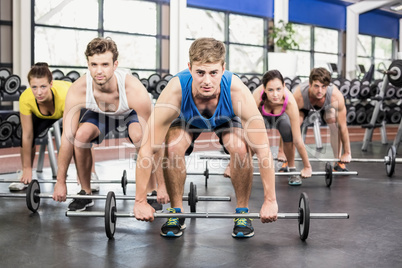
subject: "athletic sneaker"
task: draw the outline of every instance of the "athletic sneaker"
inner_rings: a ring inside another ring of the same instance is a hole
[[[289,172],[288,162],[284,162],[283,161],[282,166],[278,171],[279,172]]]
[[[160,234],[165,237],[178,237],[182,236],[183,232],[182,232],[186,227],[185,223],[185,218],[175,218],[171,217],[173,218],[168,218],[167,222],[161,227],[161,231]],[[179,208],[168,208],[167,210],[171,213],[181,213],[181,209]]]
[[[92,182],[95,181],[99,180],[99,179],[96,173],[91,173],[91,191],[94,192],[99,192],[100,189],[99,184],[95,183]]]
[[[17,183],[11,183],[9,186],[9,190],[12,191],[21,191],[27,188],[28,186],[28,184],[26,184],[19,182],[15,182]],[[21,180],[21,179],[23,175],[22,170],[19,170],[16,172],[17,176],[17,180]]]
[[[335,171],[337,171],[344,172],[349,170],[347,169],[345,163],[341,162],[337,162],[334,167],[333,170]]]
[[[156,212],[162,212],[163,208],[163,205],[159,203],[158,203],[156,199],[149,199],[147,200],[148,204],[149,204],[154,208]],[[147,195],[149,196],[155,196],[156,198],[157,194],[157,191],[153,190],[155,191],[151,191],[153,192]]]
[[[234,226],[232,234],[233,237],[238,238],[248,238],[254,236],[254,229],[252,226],[252,219],[248,218],[238,218],[234,219]],[[236,213],[248,213],[248,208],[236,208]]]
[[[288,180],[288,184],[292,186],[300,186],[302,183],[302,179],[300,175],[291,175]],[[289,168],[289,172],[296,172],[296,168]]]
[[[70,203],[68,207],[68,210],[73,211],[82,211],[86,209],[88,207],[90,207],[94,205],[94,203],[92,199],[73,199]],[[87,194],[86,194],[85,190],[82,190],[78,193],[76,194],[81,195],[89,195]]]

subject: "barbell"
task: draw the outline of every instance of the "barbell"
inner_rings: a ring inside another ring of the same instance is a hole
[[[294,213],[277,213],[277,219],[298,219],[298,224],[299,236],[302,241],[306,240],[308,236],[310,227],[310,219],[348,219],[349,215],[346,213],[310,213],[309,202],[308,195],[304,192],[300,194],[298,212]],[[107,195],[104,211],[86,211],[82,212],[72,211],[66,211],[66,216],[71,217],[105,217],[105,227],[106,235],[109,239],[113,238],[115,232],[117,219],[119,217],[136,217],[132,212],[128,213],[118,213],[116,206],[116,198],[114,192],[110,191]],[[175,214],[167,213],[154,213],[154,218],[169,218],[173,217],[182,218],[217,218],[221,219],[226,218],[260,218],[259,213],[246,213],[242,214],[234,213],[217,213],[206,212],[202,213],[179,213]]]
[[[396,163],[402,163],[402,158],[396,158],[396,147],[393,145],[388,148],[386,156],[382,159],[378,159],[352,158],[349,162],[372,163],[385,163],[386,173],[389,178],[394,174],[395,168]],[[340,162],[340,159],[330,158],[309,158],[309,162]],[[231,159],[229,155],[217,155],[215,156],[200,156],[199,159],[206,159],[227,160]],[[295,158],[294,161],[302,161],[302,158]],[[252,160],[258,160],[255,156]],[[349,175],[345,173],[341,172],[343,175]],[[273,160],[278,160],[277,158]]]
[[[357,174],[359,173],[355,171],[339,172],[334,172],[332,168],[332,166],[328,161],[325,166],[325,170],[324,171],[320,171],[312,172],[312,176],[324,176],[325,178],[326,186],[329,187],[332,185],[333,176],[359,175]],[[204,175],[205,177],[205,186],[207,186],[209,177],[210,175],[223,176],[223,172],[210,172],[208,166],[208,162],[207,160],[205,170],[203,173],[199,172],[187,172],[187,175]],[[301,175],[301,173],[299,172],[275,172],[275,176],[286,176]],[[214,156],[213,157],[207,156],[202,156],[199,158],[203,159],[208,158],[219,159]],[[253,172],[253,176],[260,176],[260,172]],[[231,157],[229,156],[226,158],[219,158],[222,159],[228,159]],[[221,157],[223,156],[218,156]]]
[[[40,203],[41,198],[48,198],[52,199],[53,195],[50,193],[41,193],[40,188],[39,182],[36,180],[32,180],[27,188],[26,194],[0,193],[0,197],[22,198],[26,198],[26,202],[28,209],[34,213],[39,209]],[[183,196],[183,201],[188,201],[188,204],[190,207],[191,212],[196,212],[196,203],[199,201],[231,201],[231,196],[198,196],[197,193],[196,185],[191,182],[190,185],[190,190],[187,196]],[[107,199],[107,196],[101,195],[67,195],[67,199]],[[114,197],[120,200],[135,200],[135,196],[128,196],[125,195],[121,196],[116,196]],[[147,196],[147,200],[155,200],[158,198],[155,196]]]
[[[127,178],[127,174],[126,170],[123,170],[123,174],[121,180],[97,180],[93,181],[92,179],[91,183],[99,184],[103,184],[120,183],[122,187],[123,191],[123,194],[126,195],[127,189],[127,184],[130,183],[135,183],[135,181],[128,181]],[[19,180],[11,179],[2,179],[1,181],[0,179],[0,183],[17,183],[21,182]],[[57,183],[57,180],[52,179],[50,180],[43,180],[37,182],[44,183]],[[70,180],[66,180],[66,183],[77,183],[77,181]]]

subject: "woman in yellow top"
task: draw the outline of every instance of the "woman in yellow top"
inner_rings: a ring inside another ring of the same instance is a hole
[[[36,63],[31,69],[28,74],[28,80],[30,87],[22,93],[19,100],[20,112],[20,118],[22,130],[21,149],[22,175],[20,173],[20,178],[21,183],[12,183],[9,187],[10,190],[23,190],[32,179],[32,169],[36,150],[34,140],[44,131],[53,125],[57,120],[63,117],[66,95],[71,83],[66,81],[53,80],[52,74],[48,67],[48,63]]]

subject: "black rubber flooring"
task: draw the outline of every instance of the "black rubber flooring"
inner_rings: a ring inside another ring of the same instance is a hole
[[[265,225],[254,219],[255,237],[247,239],[235,239],[231,237],[233,219],[186,219],[187,228],[181,238],[162,238],[159,233],[165,219],[157,219],[152,223],[139,222],[132,218],[118,218],[114,239],[110,240],[105,236],[104,218],[71,218],[64,216],[68,203],[59,204],[49,199],[42,199],[37,213],[30,213],[23,198],[0,198],[0,267],[7,267],[285,267],[402,267],[402,185],[401,166],[397,164],[395,174],[391,179],[386,176],[384,163],[350,163],[348,169],[359,172],[358,176],[336,176],[331,188],[327,188],[323,177],[313,177],[304,181],[301,187],[288,186],[286,177],[276,177],[276,191],[280,212],[297,213],[300,192],[306,192],[309,197],[311,213],[327,213],[344,212],[350,215],[349,219],[311,219],[309,238],[304,242],[299,239],[297,220],[284,219]],[[185,193],[189,191],[189,182],[196,183],[198,195],[231,196],[232,202],[197,202],[197,212],[233,212],[235,208],[234,193],[229,179],[212,175],[206,188],[204,176],[188,176]],[[123,168],[128,170],[128,180],[134,180],[134,166],[132,162],[122,160],[98,162],[96,168],[101,179],[120,179]],[[378,143],[370,144],[367,152],[360,151],[361,143],[355,143],[351,145],[354,158],[383,158],[389,146]],[[250,204],[250,212],[259,212],[263,196],[260,177],[255,176]],[[188,171],[204,171],[205,161],[197,160],[198,153],[188,159]],[[119,195],[123,194],[119,184],[102,184],[99,194],[104,195],[110,190]],[[117,200],[118,212],[132,212],[133,200]],[[311,144],[308,151],[311,155],[331,157],[333,152],[326,147],[318,153]],[[209,161],[210,171],[223,171],[225,165]],[[90,211],[104,211],[104,201],[99,199]],[[41,184],[41,193],[51,193],[53,184]],[[322,171],[325,163],[312,163],[314,171]],[[69,184],[68,189],[71,194],[78,192],[77,184]],[[50,169],[38,175],[39,180],[51,175]],[[128,195],[135,195],[135,184],[129,184]],[[14,179],[16,174],[2,174],[0,179]],[[0,192],[8,192],[7,183],[0,183]],[[75,179],[75,170],[73,165],[69,171],[69,179]]]

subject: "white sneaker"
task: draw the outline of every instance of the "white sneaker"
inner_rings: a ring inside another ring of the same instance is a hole
[[[9,190],[12,191],[21,191],[27,188],[28,186],[28,184],[26,184],[19,182],[15,182],[17,183],[11,183],[9,186]],[[23,174],[21,170],[19,170],[16,172],[17,176],[17,180],[21,180]]]
[[[99,179],[96,173],[91,173],[91,191],[94,192],[99,192],[100,189],[99,184],[95,183],[92,182],[95,181],[99,180]]]

